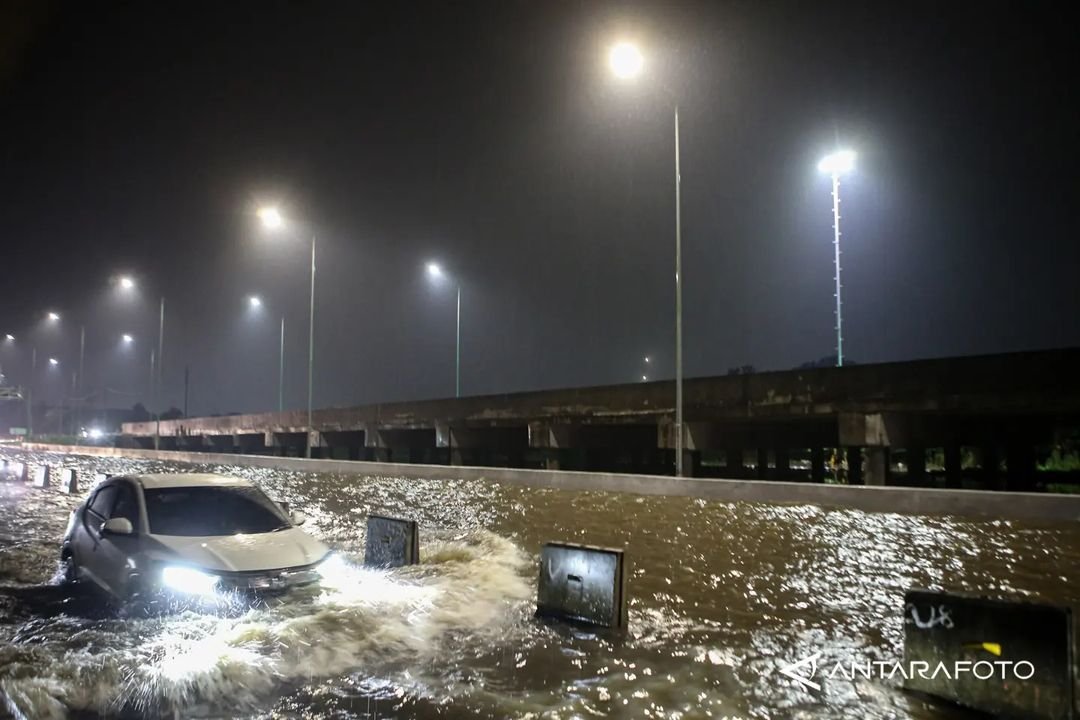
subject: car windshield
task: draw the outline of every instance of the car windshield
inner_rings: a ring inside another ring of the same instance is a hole
[[[288,527],[291,523],[274,502],[257,488],[248,486],[196,486],[146,489],[144,493],[150,530],[152,534],[182,536],[215,536],[222,535],[264,533]]]

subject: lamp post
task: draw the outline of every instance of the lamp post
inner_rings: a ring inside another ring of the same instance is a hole
[[[818,170],[830,174],[832,181],[834,246],[835,288],[835,307],[837,346],[837,366],[841,367],[843,363],[843,346],[842,323],[840,247],[840,216],[839,181],[841,174],[851,171],[854,167],[856,153],[850,150],[840,150],[823,158],[818,165]]]
[[[676,444],[675,475],[679,477],[683,476],[684,459],[683,454],[684,441],[683,432],[683,374],[682,351],[682,284],[681,261],[681,190],[679,124],[679,110],[677,102],[673,107],[674,123],[674,174],[675,196],[675,348],[675,426]],[[609,62],[612,72],[620,79],[631,80],[639,76],[644,66],[644,59],[640,50],[633,43],[621,42],[613,46],[609,54]]]
[[[307,458],[311,458],[311,434],[313,430],[313,415],[312,411],[314,351],[315,281],[316,275],[316,237],[313,233],[311,241],[310,282],[309,315],[308,379],[307,398],[307,438],[305,445]],[[277,207],[264,207],[258,210],[257,214],[264,227],[269,230],[274,231],[282,229],[285,224],[284,219]]]
[[[285,326],[285,317],[283,313],[280,320],[279,357],[278,396],[278,412],[283,413],[284,362]],[[262,310],[263,303],[260,297],[256,295],[253,295],[248,298],[249,307],[254,311]]]
[[[461,397],[461,375],[460,371],[461,363],[461,286],[460,282],[455,282],[456,290],[456,328],[455,351],[455,398]],[[427,263],[427,271],[430,278],[437,281],[442,279],[446,276],[440,265],[433,262]]]

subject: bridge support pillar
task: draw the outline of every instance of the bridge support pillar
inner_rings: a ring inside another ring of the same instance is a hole
[[[995,445],[987,443],[981,446],[979,451],[980,475],[985,489],[989,490],[1000,489],[999,459],[998,449]]]
[[[1008,446],[1006,453],[1007,477],[1007,489],[1011,491],[1033,491],[1035,486],[1035,474],[1037,470],[1037,460],[1034,445],[1029,443],[1013,443]]]
[[[866,448],[866,457],[865,484],[875,486],[884,486],[888,484],[889,468],[889,448],[885,446],[871,446]]]
[[[825,456],[824,447],[816,446],[810,449],[811,477],[811,481],[815,483],[823,483],[825,479]]]
[[[850,485],[864,485],[863,466],[863,448],[850,446],[843,449],[846,455],[847,475],[847,483]]]
[[[568,451],[575,446],[579,435],[578,426],[566,424],[560,424],[543,421],[528,422],[528,447],[532,449],[538,449],[542,451],[542,461],[544,469],[553,470],[568,469]]]
[[[757,479],[767,479],[769,472],[769,453],[767,448],[757,448],[756,473]]]
[[[960,443],[955,441],[948,444],[944,447],[944,462],[946,481],[946,487],[950,489],[958,489],[962,487],[962,449]]]
[[[729,477],[736,478],[742,477],[745,470],[743,462],[743,451],[741,447],[728,448],[725,452],[725,472]]]
[[[927,483],[926,464],[926,448],[921,446],[911,446],[906,448],[907,481],[909,485],[918,486],[925,486]]]
[[[774,470],[771,475],[774,479],[781,480],[786,480],[790,472],[790,451],[786,448],[774,449]]]

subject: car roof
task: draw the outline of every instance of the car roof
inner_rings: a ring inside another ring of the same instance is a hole
[[[241,486],[254,486],[251,482],[246,479],[206,473],[156,473],[125,476],[140,483],[146,489],[182,487],[218,487]]]

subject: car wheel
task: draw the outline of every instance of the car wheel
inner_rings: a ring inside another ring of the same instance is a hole
[[[60,561],[59,574],[60,584],[66,585],[75,584],[78,580],[78,572],[73,555],[70,549],[65,548],[61,555]]]

